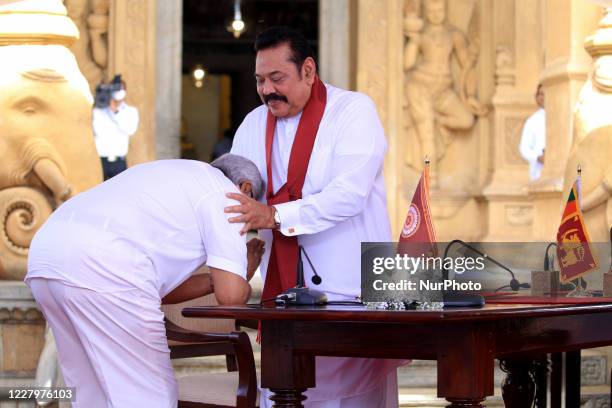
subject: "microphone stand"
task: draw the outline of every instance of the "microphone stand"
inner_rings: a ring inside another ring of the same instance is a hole
[[[485,254],[474,247],[461,240],[456,239],[450,242],[446,248],[444,254],[444,260],[448,253],[449,249],[453,244],[458,243],[476,253],[480,255],[496,265],[507,271],[511,276],[511,280],[509,286],[513,291],[517,291],[521,288],[530,288],[530,284],[526,283],[521,284],[516,278],[512,270],[507,267],[498,261],[486,254]],[[445,278],[448,278],[448,271],[443,266],[443,271],[445,275]]]
[[[276,297],[275,303],[279,305],[323,305],[327,303],[327,297],[325,293],[311,289],[305,286],[303,266],[302,253],[304,254],[315,276],[313,276],[312,281],[315,285],[320,284],[322,280],[316,271],[306,252],[300,244],[298,247],[298,259],[296,273],[296,286],[288,289]]]
[[[458,292],[459,291],[444,291],[443,296],[443,302],[445,307],[462,307],[485,306],[485,300],[483,296],[479,294]],[[462,240],[454,240],[449,243],[445,249],[442,261],[443,280],[449,279],[449,273],[444,264],[450,248],[454,243],[461,243],[467,245]]]

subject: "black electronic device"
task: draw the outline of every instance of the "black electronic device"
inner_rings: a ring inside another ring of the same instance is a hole
[[[302,254],[304,254],[314,274],[311,280],[313,284],[318,285],[322,282],[322,278],[317,273],[304,248],[300,244],[298,247],[298,257],[296,273],[296,286],[288,289],[276,297],[275,303],[279,305],[297,305],[323,305],[327,303],[327,297],[325,293],[311,289],[305,286],[304,277]]]
[[[123,88],[122,83],[121,75],[119,74],[114,77],[112,81],[108,84],[103,81],[96,87],[95,100],[94,105],[98,108],[105,108],[109,106],[112,97],[112,93],[119,91]]]

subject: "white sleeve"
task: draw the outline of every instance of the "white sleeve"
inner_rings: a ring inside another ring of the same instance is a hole
[[[113,117],[121,131],[131,136],[136,133],[139,123],[139,116],[138,111],[135,107],[127,106],[125,108],[118,111]]]
[[[520,142],[519,149],[521,155],[524,159],[530,163],[535,162],[540,154],[536,149],[536,136],[534,132],[534,127],[532,121],[534,116],[530,116],[526,121],[523,128]]]
[[[241,236],[240,232],[244,224],[240,223],[232,224],[227,219],[234,215],[224,213],[224,208],[238,203],[237,201],[227,198],[224,191],[218,191],[207,196],[197,207],[197,213],[199,218],[202,240],[207,256],[206,265],[236,274],[246,279],[247,258],[246,241],[246,235]]]
[[[338,117],[337,138],[333,153],[331,166],[332,180],[321,192],[291,202],[275,205],[281,219],[281,232],[286,236],[317,233],[326,230],[347,219],[361,213],[365,207],[370,193],[376,180],[382,173],[386,143],[384,132],[374,105],[370,99],[363,97],[349,104]]]

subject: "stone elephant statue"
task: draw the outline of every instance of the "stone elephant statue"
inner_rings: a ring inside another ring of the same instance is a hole
[[[0,183],[0,279],[23,279],[26,271],[29,244],[35,232],[55,208],[74,194],[94,186],[102,181],[101,165],[95,147],[91,125],[92,98],[87,83],[78,70],[75,58],[66,47],[53,45],[16,45],[0,47],[0,60],[4,62],[0,70]],[[3,65],[12,61],[16,62],[14,67]]]

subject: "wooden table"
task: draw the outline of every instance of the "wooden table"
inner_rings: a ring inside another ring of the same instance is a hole
[[[277,407],[302,407],[305,389],[315,386],[315,356],[340,356],[437,360],[437,394],[450,402],[449,407],[481,407],[486,397],[494,394],[494,359],[500,359],[508,377],[502,392],[507,408],[530,408],[533,397],[533,386],[529,373],[531,362],[547,353],[570,351],[612,344],[612,304],[590,305],[488,305],[481,309],[450,309],[442,311],[378,311],[356,306],[297,307],[286,308],[241,306],[237,307],[190,307],[182,310],[185,317],[249,319],[260,319],[262,332],[261,357],[261,385],[274,391],[273,399]]]

